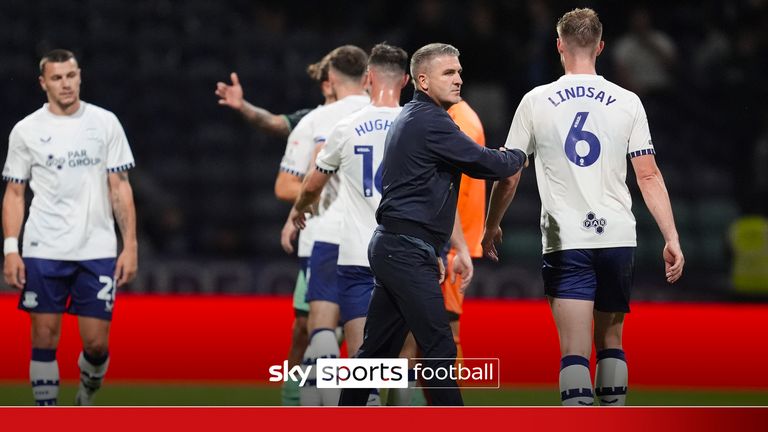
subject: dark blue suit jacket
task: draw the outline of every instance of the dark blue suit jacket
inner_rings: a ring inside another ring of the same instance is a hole
[[[416,91],[412,100],[406,104],[394,121],[387,134],[382,169],[382,198],[376,214],[377,221],[388,231],[416,236],[431,244],[439,252],[450,238],[455,217],[460,176],[464,173],[471,177],[485,179],[497,179],[512,176],[522,168],[526,159],[524,152],[517,150],[504,152],[479,146],[458,128],[445,109],[436,104],[426,93]]]

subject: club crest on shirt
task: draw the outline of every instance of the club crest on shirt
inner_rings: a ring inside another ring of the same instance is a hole
[[[36,308],[38,306],[37,295],[35,292],[30,292],[28,291],[24,293],[24,300],[23,298],[22,304],[25,308],[32,309]]]
[[[586,218],[582,222],[582,227],[585,229],[594,229],[596,234],[602,235],[605,231],[605,229],[607,222],[605,218],[598,218],[594,212],[591,211],[586,214]]]

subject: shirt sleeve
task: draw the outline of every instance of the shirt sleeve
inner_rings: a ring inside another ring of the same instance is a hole
[[[341,152],[346,140],[345,133],[346,128],[343,125],[339,124],[334,127],[325,143],[325,145],[319,153],[316,160],[316,166],[318,170],[326,174],[331,174],[337,172],[341,164]]]
[[[108,129],[107,158],[107,170],[110,172],[119,172],[128,170],[135,166],[134,158],[125,133],[123,128],[116,116],[111,115],[110,124]]]
[[[280,164],[280,170],[299,177],[303,177],[309,168],[312,156],[313,156],[315,147],[312,138],[311,130],[312,128],[312,122],[310,118],[306,117],[300,121],[296,127],[290,134],[288,138],[284,154]]]
[[[428,125],[427,136],[427,145],[438,158],[456,167],[463,173],[473,178],[492,179],[504,178],[514,175],[524,164],[526,157],[522,152],[504,152],[479,146],[470,138],[459,129],[446,113],[445,116],[438,116]]]
[[[10,182],[20,183],[24,183],[29,179],[31,170],[32,160],[30,153],[17,128],[14,128],[11,132],[9,138],[9,147],[6,161],[3,170],[3,180]]]
[[[288,127],[289,132],[294,130],[297,125],[302,118],[312,110],[310,107],[305,109],[301,109],[289,114],[283,114],[282,116],[286,123]]]
[[[628,143],[628,153],[631,158],[644,155],[655,154],[655,149],[652,142],[646,113],[641,102],[638,97],[635,116]]]
[[[534,153],[534,141],[532,115],[532,100],[531,93],[527,93],[522,99],[517,109],[513,118],[505,145],[506,149],[518,149],[529,155]]]

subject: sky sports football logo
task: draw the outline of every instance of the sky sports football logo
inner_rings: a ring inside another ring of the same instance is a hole
[[[288,362],[284,361],[282,365],[274,365],[269,368],[270,382],[296,381],[301,387],[315,383],[318,388],[409,388],[409,373],[415,388],[430,388],[428,383],[433,380],[453,379],[463,388],[500,388],[500,362],[498,358],[464,358],[441,367],[429,366],[436,360],[454,360],[452,359],[410,359],[416,362],[414,366],[409,372],[408,359],[403,358],[391,359],[381,359],[319,358],[315,365],[288,367]]]

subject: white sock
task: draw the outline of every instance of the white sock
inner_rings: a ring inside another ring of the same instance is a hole
[[[80,378],[81,386],[89,395],[93,395],[101,386],[109,365],[109,358],[108,354],[105,355],[106,359],[99,365],[95,365],[88,360],[83,352],[81,351],[77,362],[80,369]]]
[[[299,388],[299,397],[301,406],[318,406],[322,405],[320,394],[316,386],[316,358],[314,354],[313,348],[310,344],[305,351],[302,361],[301,367],[303,371],[310,370],[309,376],[305,384]]]
[[[628,370],[624,351],[620,349],[606,349],[597,352],[597,363],[595,385],[595,393],[599,401],[601,406],[624,406],[626,401],[626,395],[628,387]]]
[[[559,378],[562,406],[589,406],[594,405],[594,398],[591,383],[589,365],[589,361],[587,358],[575,355],[569,355],[561,358],[561,368]]]
[[[314,362],[320,358],[339,358],[340,356],[338,341],[335,329],[321,328],[314,331],[311,336],[309,346],[314,356]],[[322,406],[338,406],[341,390],[329,388],[318,389],[321,399]],[[313,370],[317,369],[313,365]]]
[[[56,360],[56,349],[42,349],[32,348],[32,359],[30,362],[30,378],[36,405],[56,405],[59,391],[59,371],[58,364]]]

